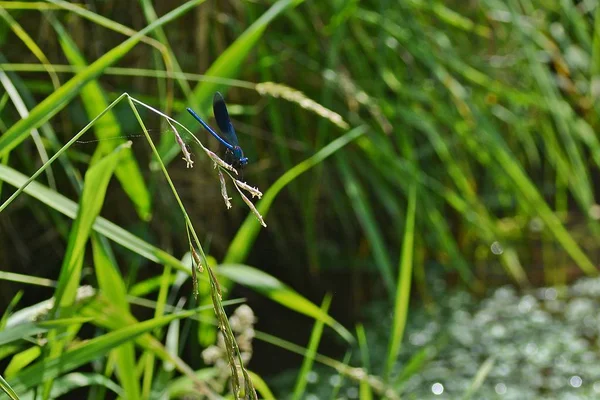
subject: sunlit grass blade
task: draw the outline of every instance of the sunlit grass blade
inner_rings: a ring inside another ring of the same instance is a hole
[[[1,374],[0,376],[0,388],[9,396],[11,400],[19,400],[19,398],[15,391],[12,388],[4,378]]]
[[[14,355],[4,371],[4,375],[8,380],[15,375],[38,358],[42,353],[41,347],[35,346],[31,346]]]
[[[117,167],[115,173],[123,189],[134,205],[141,219],[148,220],[151,215],[151,197],[135,158],[132,150],[126,150],[122,156],[122,161]],[[94,126],[94,132],[99,141],[93,159],[97,160],[110,152],[117,146],[124,142],[124,139],[110,140],[101,140],[108,138],[114,139],[123,135],[115,114],[110,109]],[[96,80],[92,80],[81,88],[80,96],[90,119],[103,112],[109,106],[102,88]],[[60,44],[67,59],[75,66],[84,67],[88,64],[72,39],[59,21],[51,15],[47,16],[58,35]]]
[[[8,97],[10,98],[13,104],[23,119],[28,116],[29,112],[20,94],[7,74],[0,69],[0,82],[4,88]],[[43,144],[38,129],[32,129],[31,134],[34,143],[42,161],[47,162],[49,158],[46,149]],[[49,168],[46,173],[50,187],[55,188],[56,186],[53,170]],[[10,153],[6,153],[7,158]]]
[[[43,3],[44,2],[26,1],[8,0],[0,1],[0,6],[6,9],[25,10],[44,10],[48,9],[49,10],[58,9],[58,7],[51,4]]]
[[[324,320],[317,320],[314,325],[312,331],[306,354],[305,355],[297,377],[292,397],[293,400],[301,400],[304,396],[308,381],[307,374],[311,371],[314,360],[314,356],[317,352],[323,331],[324,325]],[[328,313],[331,302],[332,296],[328,294],[325,296],[320,309],[324,314]]]
[[[44,53],[35,41],[7,11],[0,5],[0,15],[6,22],[10,26],[13,31],[29,49],[42,64],[48,73],[55,90],[60,86],[60,82],[56,73],[54,70],[52,65]]]
[[[52,390],[49,397],[53,399],[64,396],[73,391],[80,390],[83,388],[94,386],[98,386],[109,390],[118,396],[123,397],[125,394],[122,388],[113,381],[102,375],[94,373],[82,373],[75,372],[66,374],[56,379]],[[32,390],[25,395],[29,395],[33,396]]]
[[[99,216],[93,226],[94,230],[123,246],[155,263],[168,264],[176,268],[189,274],[189,266],[184,265],[177,259],[168,253],[152,245],[129,232],[117,225]],[[77,213],[78,205],[73,201],[41,184],[32,181],[24,190],[24,192],[53,208],[63,214],[74,219]],[[0,179],[16,187],[21,187],[29,180],[26,176],[11,168],[0,164]]]
[[[490,357],[484,361],[479,368],[468,389],[462,398],[464,400],[471,399],[484,382],[487,377],[493,368],[495,363],[495,357]]]
[[[375,376],[367,374],[362,368],[358,368],[319,353],[315,353],[314,360],[319,363],[334,369],[340,374],[356,382],[364,382],[370,386],[375,394],[393,400],[400,399],[395,390],[385,384],[382,380]],[[308,349],[283,339],[260,331],[256,331],[256,339],[263,341],[300,355],[305,356]]]
[[[358,343],[360,351],[362,364],[366,371],[370,371],[371,367],[368,344],[366,335],[363,324],[358,324],[356,328]],[[365,381],[361,381],[360,386],[360,400],[372,400],[373,396],[371,388]]]
[[[109,51],[85,69],[72,78],[45,99],[31,111],[28,117],[20,120],[8,129],[0,138],[0,156],[2,156],[20,144],[29,134],[30,130],[39,126],[50,119],[78,94],[81,87],[101,74],[105,68],[115,63],[132,49],[141,39],[145,35],[157,27],[165,24],[179,17],[201,2],[203,0],[190,0],[155,21],[121,44]]]
[[[388,296],[392,297],[395,287],[391,261],[388,250],[386,248],[382,233],[379,226],[375,220],[373,212],[362,188],[354,176],[345,158],[342,156],[337,158],[337,165],[342,177],[347,195],[351,202],[357,218],[372,249],[374,261],[377,266],[387,292]]]
[[[70,316],[68,309],[75,303],[83,265],[86,245],[96,218],[99,214],[104,202],[108,184],[119,161],[123,149],[131,146],[130,142],[120,146],[89,169],[85,175],[83,192],[81,196],[79,209],[70,232],[67,247],[61,268],[54,297],[55,303],[51,314],[53,317],[60,316],[64,318]],[[66,330],[54,330],[49,333],[49,357],[58,356],[63,350],[70,336],[76,333],[78,329],[74,328],[65,336]],[[45,380],[44,392],[49,393],[52,386],[52,380]]]
[[[325,323],[331,327],[342,337],[351,344],[354,340],[350,332],[315,304],[293,290],[282,282],[260,270],[245,265],[223,264],[218,267],[218,274],[223,276],[237,283],[251,288],[257,292],[262,294],[274,301],[279,303],[295,311]]]
[[[118,148],[95,165],[90,168],[86,174],[84,186],[77,215],[72,228],[55,295],[56,303],[56,310],[71,306],[75,299],[76,290],[79,285],[82,264],[86,244],[94,223],[102,207],[109,181],[120,159],[122,149],[130,147],[130,143],[126,143]]]
[[[127,300],[127,292],[125,284],[116,266],[113,261],[114,257],[106,239],[101,238],[98,234],[93,233],[91,239],[94,264],[94,268],[100,289],[106,297],[112,301],[116,307],[121,309],[125,312],[129,312],[129,304]],[[132,343],[126,343],[113,350],[113,355],[116,360],[117,370],[118,376],[124,391],[128,397],[135,398],[140,398],[140,392],[139,387],[135,373],[135,350]]]
[[[258,374],[248,370],[248,372],[256,388],[257,392],[261,395],[263,399],[268,400],[275,400],[276,398],[271,391],[269,387],[263,378]]]
[[[25,369],[19,374],[9,381],[15,392],[23,392],[32,387],[41,384],[44,380],[53,379],[63,373],[71,371],[105,354],[113,348],[133,339],[158,327],[163,326],[177,318],[185,318],[190,316],[195,311],[189,311],[170,315],[163,317],[130,325],[123,328],[92,339],[70,349],[55,357],[49,357]]]
[[[280,177],[265,193],[262,199],[257,203],[256,207],[261,215],[265,218],[275,199],[281,190],[303,173],[317,165],[349,143],[361,136],[366,132],[366,127],[360,126],[352,130],[328,144],[312,156],[298,164]],[[222,263],[236,263],[243,262],[246,258],[257,236],[260,226],[257,220],[251,215],[249,215],[238,230],[230,245],[226,255]]]
[[[385,375],[389,377],[397,356],[399,352],[403,337],[408,317],[411,285],[412,277],[416,211],[417,191],[417,187],[413,186],[409,193],[404,234],[402,245],[396,289],[393,319],[393,323],[390,332],[385,371]]]

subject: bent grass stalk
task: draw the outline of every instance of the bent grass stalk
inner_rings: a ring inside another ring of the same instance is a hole
[[[222,171],[229,176],[236,188],[263,226],[266,226],[262,218],[254,206],[241,190],[247,190],[254,196],[262,197],[262,193],[256,189],[234,178],[231,172],[237,175],[237,171],[204,146],[196,136],[183,125],[172,118],[148,105],[132,97],[127,93],[123,93],[74,136],[46,162],[39,169],[0,206],[0,213],[32,182],[42,173],[63,153],[91,128],[98,120],[122,100],[126,98],[153,152],[157,157],[159,164],[185,219],[190,250],[197,265],[192,267],[192,273],[194,288],[197,287],[195,268],[202,272],[203,267],[208,268],[208,273],[214,310],[218,320],[218,325],[225,339],[227,354],[232,376],[231,380],[234,397],[238,399],[242,393],[245,398],[258,399],[248,371],[244,368],[241,353],[238,347],[222,303],[220,286],[216,277],[209,264],[190,219],[170,177],[146,128],[136,108],[136,104],[143,106],[167,119],[182,148],[184,158],[189,168],[193,164],[190,153],[174,125],[178,125],[187,132],[206,153],[215,164],[222,177]],[[242,392],[238,367],[243,375],[244,387]]]
[[[219,322],[218,325],[223,334],[225,340],[227,352],[227,356],[231,371],[232,377],[232,387],[233,393],[236,399],[242,393],[238,371],[238,365],[236,365],[236,357],[244,379],[244,389],[243,393],[246,398],[258,399],[258,398],[251,379],[243,365],[241,353],[237,344],[226,314],[222,304],[221,292],[219,283],[210,266],[191,221],[169,175],[149,134],[136,108],[134,103],[139,104],[155,112],[164,117],[169,121],[181,126],[203,149],[207,150],[197,138],[184,125],[153,108],[127,95],[128,101],[154,153],[183,214],[188,228],[188,233],[191,233],[196,246],[189,242],[190,249],[199,249],[199,258],[203,263],[198,265],[205,266],[208,270],[209,279],[211,291],[211,297],[213,304],[215,313]],[[176,139],[183,145],[184,159],[189,164],[189,153],[185,149],[185,145],[182,139],[179,137]],[[251,206],[254,213],[260,216],[254,207]],[[235,182],[235,181],[224,167],[223,169],[231,178]],[[242,194],[242,199],[247,200]],[[175,134],[179,136],[176,129]],[[263,224],[262,218],[259,218]]]

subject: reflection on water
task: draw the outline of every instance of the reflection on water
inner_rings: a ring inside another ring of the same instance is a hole
[[[542,288],[524,292],[508,286],[497,289],[484,299],[476,298],[465,292],[449,293],[443,289],[435,312],[417,307],[411,309],[399,364],[393,376],[399,377],[394,386],[403,399],[461,399],[472,389],[472,399],[600,399],[600,352],[597,347],[600,336],[600,279],[585,278],[568,287],[558,288]],[[375,361],[385,359],[391,318],[389,305],[379,304],[366,311],[378,323],[369,323],[364,326],[376,327],[367,332],[371,365],[370,374],[381,375],[382,366]],[[340,384],[340,377],[329,369],[314,366],[320,377],[306,388],[318,397],[330,392],[331,387]],[[345,378],[343,385],[344,398],[357,398],[358,383]],[[360,356],[351,361],[352,366],[361,366]],[[403,376],[408,365],[411,373]]]
[[[579,281],[570,287],[560,288],[543,288],[520,295],[513,287],[498,288],[490,297],[479,301],[464,293],[454,293],[440,312],[436,323],[429,322],[417,329],[415,324],[408,335],[409,347],[404,355],[406,359],[424,346],[435,345],[439,352],[424,367],[405,382],[402,391],[407,396],[421,399],[458,398],[466,393],[486,360],[493,360],[492,367],[473,397],[479,399],[532,399],[536,398],[577,399],[600,399],[600,353],[597,348],[597,341],[600,336],[600,279],[588,279]],[[434,344],[442,336],[447,336],[447,343],[441,346]]]

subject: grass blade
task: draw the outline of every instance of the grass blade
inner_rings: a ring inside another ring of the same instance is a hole
[[[179,318],[185,318],[193,315],[194,311],[186,311],[130,325],[116,331],[94,338],[66,351],[58,356],[47,358],[29,367],[9,381],[15,392],[23,392],[32,387],[38,385],[46,380],[56,378],[62,373],[70,371],[95,359],[105,354],[112,349],[143,334],[159,327],[164,326],[173,320]]]
[[[389,377],[399,351],[403,337],[408,315],[412,273],[415,230],[415,224],[417,189],[414,185],[409,192],[409,196],[404,235],[402,247],[402,253],[399,265],[398,280],[396,287],[393,322],[392,328],[390,334],[390,340],[387,353],[387,357],[385,369],[385,376]]]
[[[484,361],[478,370],[472,382],[467,391],[463,397],[463,400],[468,400],[474,395],[484,382],[486,378],[491,371],[495,363],[495,357],[490,357]]]
[[[122,159],[117,168],[115,173],[123,189],[135,206],[137,212],[141,219],[147,221],[151,215],[151,197],[133,153],[131,150],[125,150]],[[99,139],[97,148],[93,158],[97,160],[110,152],[119,145],[126,141],[118,138],[123,136],[118,121],[111,109],[95,124],[94,129],[95,136]],[[81,88],[80,95],[88,115],[92,118],[107,109],[109,105],[100,84],[96,80],[92,80]],[[60,44],[65,55],[72,65],[79,67],[87,67],[86,61],[75,44],[62,25],[52,14],[48,14],[48,18],[58,35]],[[112,140],[102,140],[110,137]]]
[[[0,388],[13,400],[19,400],[19,398],[15,391],[13,389],[4,378],[0,375]]]
[[[79,209],[70,233],[68,245],[61,270],[55,295],[56,302],[55,309],[65,308],[71,306],[75,300],[76,291],[79,286],[81,270],[86,244],[94,223],[102,208],[108,184],[115,168],[119,161],[122,149],[129,147],[132,143],[126,143],[118,148],[112,153],[90,168],[86,174]]]
[[[95,231],[151,261],[161,264],[168,264],[179,270],[190,274],[189,266],[184,265],[177,259],[168,253],[152,245],[113,223],[99,216],[94,223],[93,228]],[[34,181],[29,184],[23,191],[47,205],[67,216],[74,219],[78,211],[78,206],[75,202],[39,183]],[[29,180],[26,176],[19,172],[5,165],[0,165],[0,179],[16,187],[21,187]]]
[[[369,350],[366,335],[363,324],[358,324],[356,327],[358,343],[360,348],[361,360],[363,367],[367,372],[371,370],[370,363]],[[360,386],[360,394],[359,398],[362,400],[372,400],[373,396],[371,388],[366,382],[361,381]]]
[[[33,38],[30,37],[17,21],[13,19],[11,15],[0,5],[0,15],[6,22],[10,26],[13,31],[29,49],[42,64],[48,73],[55,89],[60,88],[60,82],[53,68],[53,66]]]
[[[350,200],[357,218],[372,248],[373,257],[378,268],[389,297],[391,298],[394,288],[393,268],[389,257],[389,253],[385,245],[382,233],[375,219],[374,214],[359,183],[354,177],[344,157],[338,157],[337,162],[338,169],[340,170],[344,184],[346,193]]]
[[[99,287],[105,296],[119,309],[124,313],[129,313],[129,305],[127,301],[127,292],[125,284],[117,267],[114,262],[114,257],[110,252],[110,247],[105,239],[94,233],[92,236],[92,249],[94,264],[94,268]],[[116,361],[117,371],[119,379],[127,398],[140,398],[140,391],[135,373],[135,350],[132,343],[126,343],[112,351],[112,355]]]
[[[179,17],[204,0],[190,0],[158,19],[118,46],[109,51],[82,71],[76,75],[50,95],[31,111],[28,117],[20,120],[8,129],[0,138],[0,157],[16,147],[27,138],[31,129],[36,128],[51,118],[63,108],[71,100],[78,95],[80,88],[97,77],[109,66],[116,62],[125,55],[139,42],[142,37],[154,29],[167,23]]]
[[[317,352],[323,331],[324,323],[322,320],[317,320],[314,325],[304,359],[296,380],[294,391],[292,396],[292,400],[298,400],[302,399],[308,382],[307,375],[311,370],[314,362],[314,356]],[[325,314],[327,314],[332,298],[330,294],[327,294],[322,303],[320,310]]]
[[[208,77],[231,78],[235,76],[250,52],[256,45],[269,24],[277,17],[288,9],[295,7],[305,0],[278,0],[266,12],[240,35],[235,42],[230,45],[218,58],[211,66],[204,75]],[[212,81],[208,81],[200,85],[197,85],[192,94],[192,97],[201,114],[205,114],[210,108],[214,92],[219,91],[226,91],[223,84]],[[173,138],[166,136],[160,146],[160,156],[165,164],[169,163],[178,152],[177,146],[174,142]],[[193,119],[187,112],[183,112],[175,118],[187,125],[193,124]]]
[[[262,271],[245,265],[224,264],[219,266],[217,273],[237,283],[251,288],[255,291],[264,295],[272,300],[281,304],[290,309],[315,319],[323,322],[331,327],[342,337],[351,344],[354,340],[351,334],[340,323],[336,321],[320,308],[272,276]]]
[[[262,398],[266,400],[275,400],[275,397],[269,388],[267,384],[262,378],[261,376],[251,371],[248,371],[249,376],[251,377],[257,392],[261,394]]]
[[[54,297],[55,303],[51,315],[65,317],[70,315],[68,309],[75,303],[80,282],[86,246],[95,220],[99,214],[103,205],[108,184],[119,161],[122,149],[130,147],[131,141],[116,148],[113,152],[91,167],[85,175],[83,191],[81,196],[79,209],[70,232],[69,238]],[[49,357],[60,355],[71,336],[77,332],[78,328],[69,327],[69,334],[63,335],[67,329],[59,329],[53,330],[48,334],[49,346]],[[44,380],[44,392],[49,394],[52,387],[52,380]],[[135,398],[139,398],[139,394]]]
[[[20,116],[25,119],[29,113],[29,112],[20,94],[7,74],[0,69],[0,82],[4,88],[8,97],[10,98],[13,104],[18,111]],[[32,129],[31,134],[33,141],[42,161],[47,162],[49,158],[45,147],[40,137],[40,135],[37,129]],[[56,187],[54,175],[52,169],[48,169],[46,173],[49,185],[53,188]],[[5,156],[9,156],[8,152]]]
[[[116,384],[116,383],[102,375],[94,373],[79,373],[76,372],[67,374],[56,379],[55,383],[51,392],[50,399],[55,399],[65,395],[75,390],[90,386],[98,386],[110,390],[118,396],[122,398],[126,398],[123,389]],[[35,399],[34,394],[32,390],[26,394],[32,396],[28,398]]]
[[[320,163],[349,143],[361,136],[367,131],[365,125],[355,128],[333,141],[309,158],[301,162],[281,176],[265,193],[262,199],[258,202],[256,207],[261,215],[265,217],[279,192],[300,175],[309,170]],[[245,260],[253,244],[260,229],[260,225],[253,215],[249,215],[238,230],[230,245],[223,262],[226,263],[239,263]]]

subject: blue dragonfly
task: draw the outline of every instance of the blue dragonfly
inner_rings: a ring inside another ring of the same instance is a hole
[[[213,98],[213,109],[215,118],[220,131],[223,137],[220,136],[190,108],[187,108],[187,111],[212,135],[222,144],[226,147],[226,161],[231,163],[236,169],[244,167],[248,162],[248,158],[244,156],[243,152],[240,146],[233,126],[231,122],[223,96],[218,92],[216,92]]]

